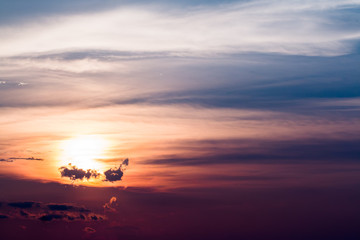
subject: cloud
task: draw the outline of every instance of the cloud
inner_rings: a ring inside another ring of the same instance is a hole
[[[98,178],[103,175],[102,174],[95,170],[90,169],[86,170],[80,169],[70,164],[67,166],[60,167],[59,170],[61,174],[61,177],[67,177],[71,179],[73,181],[80,180],[84,180],[84,178],[88,180],[91,178]],[[105,181],[113,182],[117,181],[121,181],[125,170],[126,168],[129,164],[129,159],[125,159],[120,165],[118,168],[111,168],[104,172],[103,174],[105,178]]]
[[[8,206],[16,208],[26,209],[31,208],[34,206],[35,202],[15,202],[11,203],[8,203]]]
[[[85,227],[84,230],[86,232],[92,234],[96,232],[96,230],[90,227]]]
[[[50,204],[46,206],[51,210],[58,211],[65,211],[72,210],[73,208],[73,206],[66,205],[62,204],[58,205],[60,204]]]
[[[125,168],[129,165],[129,159],[125,159],[122,163],[121,166]]]
[[[35,161],[44,161],[44,159],[40,158],[28,157],[30,158],[22,158],[13,157],[5,159],[0,159],[0,162],[14,162],[16,160],[20,160]]]
[[[7,159],[0,159],[0,162],[13,162],[13,160]]]
[[[38,161],[42,161],[45,159],[39,158],[30,157],[28,158],[17,158],[13,157],[8,159],[13,160],[23,160]]]
[[[360,39],[360,33],[358,27],[358,16],[350,10],[359,7],[360,1],[356,0],[333,1],[282,1],[274,0],[270,1],[256,0],[219,5],[206,5],[194,8],[178,8],[174,9],[163,6],[159,8],[144,6],[131,7],[127,6],[97,13],[57,16],[38,22],[1,27],[0,51],[3,55],[17,55],[29,52],[39,52],[54,51],[62,49],[99,49],[125,51],[167,51],[199,55],[218,53],[258,52],[303,55],[328,56],[340,55],[350,53],[354,47],[354,40]]]
[[[122,163],[118,168],[112,168],[104,172],[105,177],[106,179],[105,181],[113,182],[116,181],[121,181],[122,179],[124,170],[125,170],[129,163],[129,159],[125,159]]]
[[[83,207],[71,204],[48,204],[40,202],[10,202],[6,203],[2,203],[0,206],[0,214],[9,218],[23,219],[34,220],[38,220],[44,222],[48,222],[56,220],[67,221],[100,221],[106,219],[106,217],[102,215],[95,213],[90,210]]]
[[[113,207],[116,205],[117,198],[116,197],[112,197],[109,201],[109,202],[104,204],[104,206],[103,206],[105,211],[109,211],[114,212],[117,210]]]
[[[178,147],[189,150],[188,155],[177,155],[161,156],[157,158],[144,160],[141,164],[167,165],[172,166],[199,166],[229,164],[258,163],[266,164],[289,163],[309,163],[309,162],[345,163],[358,162],[360,154],[360,139],[325,139],[315,138],[311,139],[305,138],[306,139],[272,140],[263,140],[259,139],[255,140],[245,139],[220,140],[194,141],[180,143]]]
[[[85,171],[85,170],[77,168],[76,166],[72,166],[70,163],[66,168],[65,166],[60,168],[59,169],[62,177],[67,177],[74,181],[77,180],[83,180],[84,178],[89,180],[91,178],[97,178],[101,175],[95,170],[93,170],[89,169]]]

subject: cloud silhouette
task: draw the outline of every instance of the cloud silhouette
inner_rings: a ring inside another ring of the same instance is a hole
[[[8,206],[16,208],[26,209],[28,208],[32,208],[34,206],[35,202],[14,202],[12,203],[8,203]]]
[[[92,211],[81,206],[77,206],[72,204],[49,204],[38,202],[10,202],[8,203],[0,203],[0,219],[12,218],[19,219],[38,220],[44,222],[48,222],[56,220],[67,221],[100,221],[106,219],[106,217],[102,215],[92,212]]]
[[[0,159],[0,162],[13,162],[13,160],[7,159]]]
[[[14,162],[16,160],[20,160],[35,161],[41,161],[45,160],[41,158],[37,158],[31,157],[25,158],[9,157],[11,158],[4,159],[0,159],[0,162]]]
[[[112,168],[104,172],[106,179],[105,181],[113,182],[116,181],[121,181],[124,173],[124,171],[129,164],[129,159],[125,159],[122,163],[118,168]]]
[[[84,170],[70,164],[67,166],[60,167],[59,170],[61,174],[61,177],[67,177],[71,179],[73,181],[80,180],[84,180],[84,178],[88,180],[91,178],[99,178],[102,174],[97,171],[92,169]],[[105,181],[113,182],[117,181],[121,181],[125,170],[126,168],[129,164],[129,159],[125,159],[120,165],[119,167],[111,168],[104,172],[103,174],[105,178],[104,182]]]
[[[85,170],[77,168],[76,166],[72,166],[70,163],[67,167],[64,166],[59,169],[62,177],[68,177],[72,180],[74,181],[77,180],[83,180],[84,178],[88,179],[93,178],[97,178],[101,175],[95,170],[93,170],[89,169],[85,171]]]
[[[26,158],[18,158],[12,157],[8,159],[13,160],[23,160],[38,161],[42,161],[45,159],[39,158],[30,157]]]
[[[66,205],[62,204],[50,204],[46,206],[51,210],[63,211],[72,210],[73,208],[73,206]]]

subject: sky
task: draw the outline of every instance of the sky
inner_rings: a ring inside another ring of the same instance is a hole
[[[56,1],[34,0],[0,0],[0,239],[84,239],[101,240],[130,239],[170,239],[319,240],[359,240],[360,159],[360,0],[266,0],[157,1],[96,0]]]

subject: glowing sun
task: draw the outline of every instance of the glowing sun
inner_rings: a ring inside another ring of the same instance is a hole
[[[84,170],[89,169],[100,169],[103,165],[96,159],[100,159],[105,157],[105,151],[109,143],[102,137],[97,135],[84,135],[62,141],[60,148],[62,149],[61,161],[61,165],[66,165],[70,163],[75,166]]]

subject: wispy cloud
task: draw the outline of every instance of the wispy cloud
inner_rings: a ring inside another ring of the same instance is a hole
[[[11,158],[4,159],[0,159],[0,162],[13,162],[17,160],[21,160],[34,161],[44,161],[44,159],[40,158],[29,157],[27,158],[9,157]]]
[[[30,157],[26,158],[20,158],[12,157],[8,159],[13,160],[22,160],[37,161],[42,161],[45,159],[39,158]]]
[[[178,148],[184,149],[188,148],[189,152],[185,155],[160,156],[156,159],[152,158],[146,159],[141,164],[146,164],[184,166],[199,166],[253,163],[269,164],[290,163],[316,163],[320,162],[333,163],[341,162],[344,163],[358,163],[360,151],[357,146],[359,145],[360,139],[322,139],[318,137],[311,139],[283,140],[263,140],[259,139],[255,140],[247,139],[218,140],[194,141],[179,143]],[[192,146],[196,146],[192,150]]]
[[[51,17],[40,21],[12,27],[1,27],[0,53],[4,56],[14,55],[31,52],[53,51],[63,49],[107,49],[129,51],[164,51],[181,52],[193,55],[226,52],[266,52],[288,54],[329,56],[345,54],[351,52],[354,46],[351,41],[360,39],[360,31],[356,25],[356,14],[350,14],[347,9],[358,8],[360,4],[359,0],[335,1],[281,1],[277,0],[267,1],[256,0],[217,6],[211,5],[183,10],[179,9],[148,7],[125,7],[103,12],[60,17]]]

